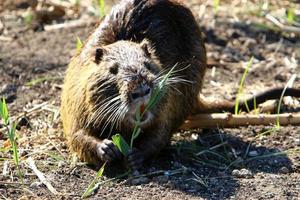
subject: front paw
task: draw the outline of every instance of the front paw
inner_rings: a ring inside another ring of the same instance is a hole
[[[133,171],[137,171],[142,168],[144,160],[144,156],[142,152],[139,150],[135,148],[134,148],[130,150],[129,151],[126,157],[127,158],[127,162],[129,166]]]
[[[98,144],[97,145],[97,153],[101,160],[103,161],[112,162],[110,161],[120,160],[122,158],[122,154],[119,150],[113,143],[111,140],[105,139],[103,141]]]

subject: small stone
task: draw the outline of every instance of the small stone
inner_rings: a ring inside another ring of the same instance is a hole
[[[30,184],[30,188],[38,188],[42,186],[44,184],[41,182],[34,182]]]
[[[1,21],[0,19],[0,33],[1,35],[4,29],[4,26],[2,22]]]
[[[238,178],[252,178],[253,176],[252,172],[251,171],[247,169],[243,169],[239,170],[236,169],[232,171],[232,175]]]
[[[58,164],[58,168],[63,168],[64,167],[66,163],[63,161],[59,161]]]
[[[254,157],[258,156],[258,152],[254,150],[255,151],[250,151],[249,154],[250,157]]]
[[[197,140],[199,136],[198,134],[193,133],[191,136],[191,137],[193,140]]]
[[[289,173],[289,169],[288,168],[284,166],[285,167],[281,167],[279,170],[280,173],[287,174]]]
[[[298,146],[300,146],[300,139],[295,139],[295,144]]]

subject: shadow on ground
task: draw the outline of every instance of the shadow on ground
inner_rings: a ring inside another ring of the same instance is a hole
[[[236,190],[240,187],[238,178],[243,178],[250,179],[258,173],[262,172],[266,173],[275,174],[283,173],[282,169],[292,170],[292,161],[287,157],[285,153],[276,148],[270,148],[263,146],[258,146],[242,140],[242,139],[220,129],[213,130],[203,130],[197,139],[190,139],[189,135],[181,133],[180,137],[186,137],[176,141],[175,135],[175,141],[164,150],[156,157],[145,164],[142,174],[150,174],[147,179],[142,179],[141,182],[134,182],[142,185],[151,181],[161,185],[161,187],[170,188],[196,197],[222,199],[226,199],[235,195]],[[106,176],[111,177],[117,176],[125,168],[113,166],[106,172]],[[128,185],[132,184],[128,179],[122,179],[128,181]],[[172,175],[172,172],[178,172],[178,169],[180,172]]]

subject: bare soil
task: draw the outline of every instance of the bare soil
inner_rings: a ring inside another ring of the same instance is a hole
[[[13,162],[7,135],[0,128],[0,167],[3,171],[0,176],[0,199],[79,199],[96,174],[95,170],[77,161],[69,154],[59,118],[60,95],[64,72],[71,58],[76,52],[76,37],[80,38],[84,41],[93,29],[94,23],[78,27],[50,31],[34,30],[24,24],[17,15],[16,10],[9,8],[0,13],[0,20],[4,25],[4,29],[0,34],[10,40],[0,40],[0,96],[6,99],[12,117],[22,116],[18,122],[18,142],[21,163],[22,179],[18,177],[16,168]],[[254,126],[229,129],[197,130],[175,133],[170,145],[158,156],[149,161],[143,169],[143,173],[153,173],[144,179],[136,181],[136,185],[128,181],[128,177],[102,184],[90,199],[259,199],[300,199],[300,126],[281,127],[280,130],[263,133],[275,127],[271,125],[266,127],[262,126]],[[284,86],[293,74],[298,75],[293,87],[300,88],[299,70],[300,44],[299,36],[259,25],[262,24],[272,25],[262,17],[255,14],[260,1],[243,2],[237,1],[222,1],[217,13],[210,2],[193,0],[185,2],[192,9],[202,28],[205,38],[209,62],[217,64],[207,72],[203,94],[210,98],[221,98],[234,100],[239,82],[247,63],[253,55],[255,59],[246,80],[244,94],[248,96],[273,87]],[[52,185],[62,195],[54,195],[42,184],[27,164],[27,157],[33,157],[39,170],[43,172]],[[269,1],[273,11],[289,6],[300,10],[299,1]],[[123,167],[107,166],[103,180],[114,177],[124,171]],[[299,99],[287,99],[284,104],[291,104],[284,107],[290,111],[300,111]],[[6,166],[7,172],[3,173]]]

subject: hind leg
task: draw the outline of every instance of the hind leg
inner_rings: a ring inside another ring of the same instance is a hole
[[[107,162],[111,162],[122,158],[122,154],[121,153],[115,146],[112,142],[112,141],[107,139],[101,140],[100,139],[88,134],[86,130],[80,130],[70,136],[69,141],[72,151],[76,152],[79,158],[85,162],[98,166],[102,164],[100,163]]]

